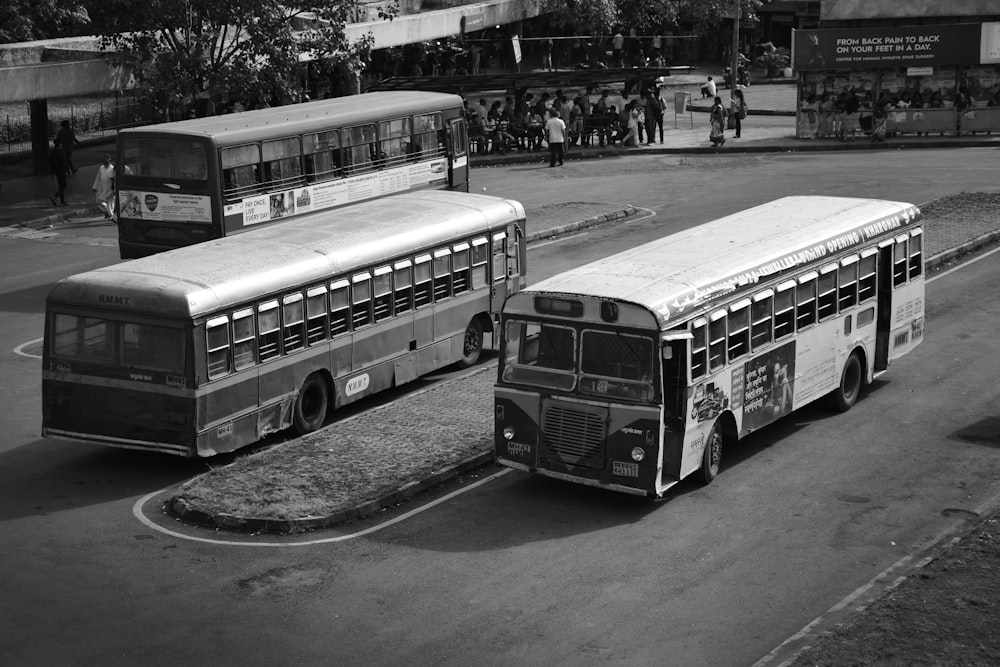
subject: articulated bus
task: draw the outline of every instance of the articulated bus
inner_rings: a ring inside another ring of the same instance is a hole
[[[365,94],[122,130],[117,139],[118,234],[121,258],[133,258],[254,229],[299,215],[410,190],[430,188],[468,192],[468,142],[461,96],[432,92],[404,91]]]
[[[526,286],[525,209],[516,201],[479,195],[425,190],[393,196],[291,221],[284,225],[170,251],[69,277],[54,285],[47,299],[43,359],[43,436],[194,457],[232,451],[292,425],[300,435],[319,428],[331,410],[450,364],[473,365],[480,357],[485,331],[493,336],[503,299]]]
[[[566,480],[633,494],[656,496],[690,475],[707,484],[718,474],[724,447],[816,399],[827,397],[842,412],[853,406],[862,388],[922,341],[924,330],[923,232],[920,211],[910,204],[868,199],[803,196],[785,198],[704,224],[558,275],[509,297],[501,314],[501,350],[495,393],[495,454],[500,465]]]

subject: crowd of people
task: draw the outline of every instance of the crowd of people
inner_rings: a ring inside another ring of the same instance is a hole
[[[588,94],[569,95],[558,89],[552,94],[544,92],[537,96],[526,91],[517,101],[511,96],[488,103],[484,97],[473,103],[464,101],[471,142],[479,153],[506,153],[512,151],[540,151],[551,143],[546,127],[549,120],[558,116],[566,127],[565,146],[612,145],[632,146],[655,143],[658,131],[659,142],[663,143],[663,121],[666,105],[660,94],[660,85],[648,87],[639,95],[631,99],[626,96],[611,98],[611,90],[603,90],[595,102]]]

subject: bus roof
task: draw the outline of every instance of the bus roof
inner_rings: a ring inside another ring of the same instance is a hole
[[[158,135],[169,133],[195,138],[213,138],[220,145],[240,143],[313,131],[327,130],[331,128],[331,118],[335,126],[349,126],[372,121],[376,118],[390,118],[451,108],[462,108],[462,97],[452,94],[422,91],[393,91],[368,93],[236,113],[183,120],[155,125],[120,130],[119,137]]]
[[[431,190],[401,194],[328,211],[303,216],[281,224],[194,245],[68,277],[55,285],[49,293],[49,302],[176,318],[195,318],[267,295],[346,275],[405,254],[442,245],[478,234],[485,236],[511,222],[524,219],[524,207],[517,201],[483,195]]]
[[[813,262],[820,266],[842,252],[863,246],[876,237],[897,235],[922,218],[917,208],[911,204],[881,200],[819,196],[787,197],[709,222],[554,276],[521,293],[548,292],[613,299],[635,303],[653,311],[663,329],[709,309],[718,298],[744,288],[757,289],[760,282],[778,278]]]

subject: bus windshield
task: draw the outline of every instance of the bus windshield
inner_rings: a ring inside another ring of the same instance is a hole
[[[208,181],[208,170],[205,145],[200,142],[186,139],[159,137],[148,138],[130,138],[123,141],[121,153],[124,163],[124,174],[141,177],[195,181]]]
[[[576,390],[582,394],[642,401],[654,399],[655,344],[652,337],[618,332],[610,330],[585,329],[581,332],[572,327],[554,323],[508,320],[506,327],[506,352],[504,360],[503,380],[511,383],[532,384],[564,391]]]
[[[185,341],[183,329],[96,317],[57,313],[52,319],[51,355],[55,359],[73,362],[83,362],[130,369],[144,369],[183,374]]]

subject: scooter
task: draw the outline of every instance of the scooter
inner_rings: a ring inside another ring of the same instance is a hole
[[[750,86],[750,76],[749,71],[744,65],[739,65],[737,72],[737,85],[744,86]],[[732,86],[731,67],[727,66],[724,70],[724,86],[728,88]]]

